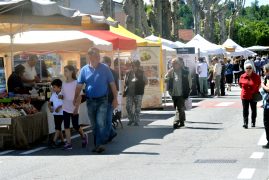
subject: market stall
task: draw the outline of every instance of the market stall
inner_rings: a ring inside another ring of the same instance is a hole
[[[112,45],[111,43],[90,35],[88,35],[79,31],[31,31],[27,32],[16,34],[14,38],[13,45],[14,52],[21,53],[19,52],[23,51],[23,53],[19,55],[19,58],[14,60],[16,65],[17,63],[21,64],[27,60],[27,53],[39,54],[39,58],[43,57],[43,54],[54,53],[58,53],[60,63],[57,62],[57,67],[59,63],[59,68],[56,68],[56,70],[63,73],[63,67],[71,62],[77,67],[80,67],[80,54],[87,52],[88,48],[93,46],[98,48],[104,51],[112,51]],[[46,98],[45,96],[47,91],[45,90],[49,89],[49,82],[37,83],[35,87],[39,94],[32,94],[33,97],[41,96],[43,106],[41,110],[44,112],[48,112],[47,107]],[[82,103],[80,110],[80,124],[89,124],[89,122],[85,103]],[[0,36],[0,51],[5,52],[9,52],[9,36]],[[53,117],[51,113],[47,113],[48,132],[53,134],[54,130],[54,124]],[[10,60],[7,58],[5,59],[7,75],[10,74],[12,69]],[[45,94],[40,96],[39,90],[43,88],[42,92]],[[45,59],[39,59],[41,62]],[[26,56],[24,60],[24,53]]]
[[[162,83],[162,79],[164,72],[160,69],[165,69],[165,65],[162,61],[161,63],[160,60],[161,42],[155,42],[148,40],[142,38],[134,34],[123,27],[119,25],[117,26],[119,27],[114,27],[110,26],[110,31],[116,34],[134,39],[136,40],[137,45],[137,49],[132,55],[133,58],[140,59],[141,63],[141,66],[145,72],[147,76],[149,81],[147,86],[145,88],[145,93],[143,97],[142,106],[142,108],[158,108],[162,107],[162,88],[160,88],[160,87]],[[107,19],[113,21],[113,19],[109,18]],[[175,50],[173,50],[174,52],[175,54]]]
[[[252,51],[242,47],[236,43],[231,39],[227,39],[222,45],[225,50],[226,50],[225,55],[229,57],[244,56],[245,58],[249,56],[256,55],[256,53],[252,52]]]
[[[125,108],[121,108],[125,106],[125,102],[122,97],[123,84],[123,80],[125,73],[127,69],[126,64],[126,59],[130,58],[131,51],[135,50],[137,47],[136,41],[133,39],[115,34],[109,31],[103,30],[85,30],[81,32],[85,33],[99,38],[112,43],[113,45],[113,53],[109,55],[110,54],[105,54],[111,57],[114,61],[113,65],[115,70],[118,71],[119,75],[119,91],[118,96],[119,108],[122,112],[123,116],[127,115],[126,114]],[[122,58],[122,54],[125,54],[124,60],[120,59]],[[128,54],[126,57],[126,53]]]
[[[194,47],[195,49],[195,53],[197,58],[200,57],[205,57],[206,60],[209,65],[209,55],[223,55],[224,51],[221,46],[215,44],[208,41],[198,34],[196,36],[192,38],[189,42],[185,44],[185,47]]]

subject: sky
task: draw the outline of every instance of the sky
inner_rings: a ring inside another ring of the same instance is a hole
[[[269,0],[259,0],[259,5],[269,5]],[[245,6],[251,6],[251,3],[255,1],[256,0],[246,0]],[[124,0],[113,0],[117,2],[121,2]],[[150,0],[143,0],[147,3],[149,3]]]
[[[259,0],[259,4],[260,6],[263,5],[269,5],[269,0]],[[246,0],[245,7],[247,6],[251,6],[251,3],[255,1],[256,0]]]

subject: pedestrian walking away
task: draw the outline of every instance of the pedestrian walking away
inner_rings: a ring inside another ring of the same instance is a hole
[[[113,100],[113,93],[110,87],[109,88],[108,99],[107,116],[106,127],[104,131],[106,134],[106,141],[108,142],[112,141],[113,138],[117,136],[117,135],[116,131],[112,125],[113,108],[112,104]],[[104,56],[102,62],[108,66],[113,76],[116,86],[117,90],[119,90],[118,81],[119,80],[117,72],[115,70],[111,69],[111,58],[107,56]]]
[[[218,58],[217,57],[213,57],[213,66],[214,64],[213,73],[213,80],[215,83],[215,90],[214,95],[219,97],[221,95],[220,90],[221,74],[222,70],[222,66],[219,62]]]
[[[198,74],[199,78],[200,92],[200,96],[205,97],[209,96],[208,95],[208,84],[207,80],[208,76],[208,66],[203,57],[200,57],[199,59],[199,63],[197,67],[197,70],[196,70]]]
[[[227,61],[225,72],[225,77],[227,85],[227,91],[231,91],[231,86],[233,82],[233,66],[230,62],[232,61],[229,59]]]
[[[249,105],[251,107],[251,111],[252,111],[251,117],[252,127],[255,127],[256,122],[257,110],[257,101],[256,103],[253,99],[253,94],[254,94],[259,92],[259,88],[261,84],[261,80],[259,76],[253,71],[254,65],[251,63],[245,63],[244,66],[244,68],[246,72],[240,76],[239,85],[241,89],[241,97],[243,108],[243,123],[244,121],[243,127],[247,129],[248,127]]]
[[[126,104],[126,108],[129,121],[127,125],[129,126],[133,124],[135,125],[133,126],[139,126],[140,118],[140,113],[142,104],[142,100],[144,93],[145,86],[147,85],[147,79],[142,69],[140,69],[140,61],[134,59],[131,63],[131,70],[130,70],[126,73],[125,80],[125,86]]]
[[[262,93],[261,93],[263,97],[263,110],[264,108],[263,118],[265,130],[266,136],[267,144],[262,147],[268,149],[269,149],[269,64],[265,64],[264,67],[263,71],[265,75],[263,84],[262,82],[261,84],[262,88]]]
[[[114,109],[118,106],[117,97],[117,91],[115,82],[112,74],[108,66],[100,62],[100,53],[99,49],[95,48],[89,48],[88,53],[89,63],[83,67],[81,69],[80,73],[78,77],[78,82],[76,88],[73,105],[79,103],[79,95],[85,83],[85,87],[86,99],[88,114],[92,126],[94,142],[95,146],[92,151],[94,152],[101,153],[105,150],[104,144],[107,142],[105,130],[106,126],[107,118],[108,96],[108,89],[110,86],[113,96],[112,105]]]
[[[186,125],[185,124],[186,117],[185,114],[185,99],[189,98],[191,83],[192,83],[190,74],[188,68],[184,66],[184,62],[182,58],[178,57],[179,58],[174,58],[172,61],[172,67],[165,76],[165,82],[168,83],[168,89],[170,96],[172,96],[173,103],[176,110],[176,114],[174,119],[173,126],[174,130]]]

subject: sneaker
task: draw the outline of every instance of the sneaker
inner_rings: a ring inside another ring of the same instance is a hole
[[[248,129],[248,125],[245,124],[242,126],[246,129]]]
[[[255,123],[252,123],[252,127],[255,127]]]
[[[173,129],[178,129],[179,127],[179,125],[177,124],[173,124]]]
[[[101,152],[105,151],[105,147],[101,145],[100,144],[97,148],[96,146],[96,152],[99,153],[103,153]]]
[[[269,141],[267,144],[262,146],[264,149],[269,149]]]
[[[178,127],[184,127],[186,125],[184,123],[180,123]]]
[[[56,143],[57,142],[51,141],[50,145],[49,143],[49,148],[54,149],[58,147]]]
[[[88,136],[85,132],[84,137],[82,140],[82,148],[85,148],[87,146],[88,142]]]
[[[61,141],[59,144],[60,146],[64,146],[65,144],[65,142]]]
[[[131,126],[133,122],[134,121],[129,121],[127,125],[127,126]]]
[[[64,150],[72,150],[72,144],[66,143],[64,146]]]
[[[116,131],[113,135],[108,138],[107,142],[111,142],[117,135]]]
[[[140,125],[136,122],[135,124],[134,122],[134,126],[138,126]]]

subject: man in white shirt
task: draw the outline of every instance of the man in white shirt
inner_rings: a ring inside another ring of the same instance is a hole
[[[203,57],[200,57],[199,60],[199,62],[197,66],[197,70],[196,70],[198,74],[199,78],[200,91],[200,95],[203,97],[206,97],[208,94],[208,87],[207,82],[208,84],[207,80],[208,76],[208,66]]]
[[[220,93],[220,83],[221,75],[222,67],[217,57],[213,57],[213,59],[212,59],[214,64],[213,73],[213,78],[215,82],[215,97],[217,94],[218,98],[221,94]]]
[[[38,79],[37,74],[35,67],[36,63],[37,63],[38,57],[35,55],[30,55],[29,58],[29,60],[23,64],[22,64],[25,68],[25,72],[22,77],[22,81],[23,81],[25,87],[33,87],[35,83],[39,81],[39,77]]]

